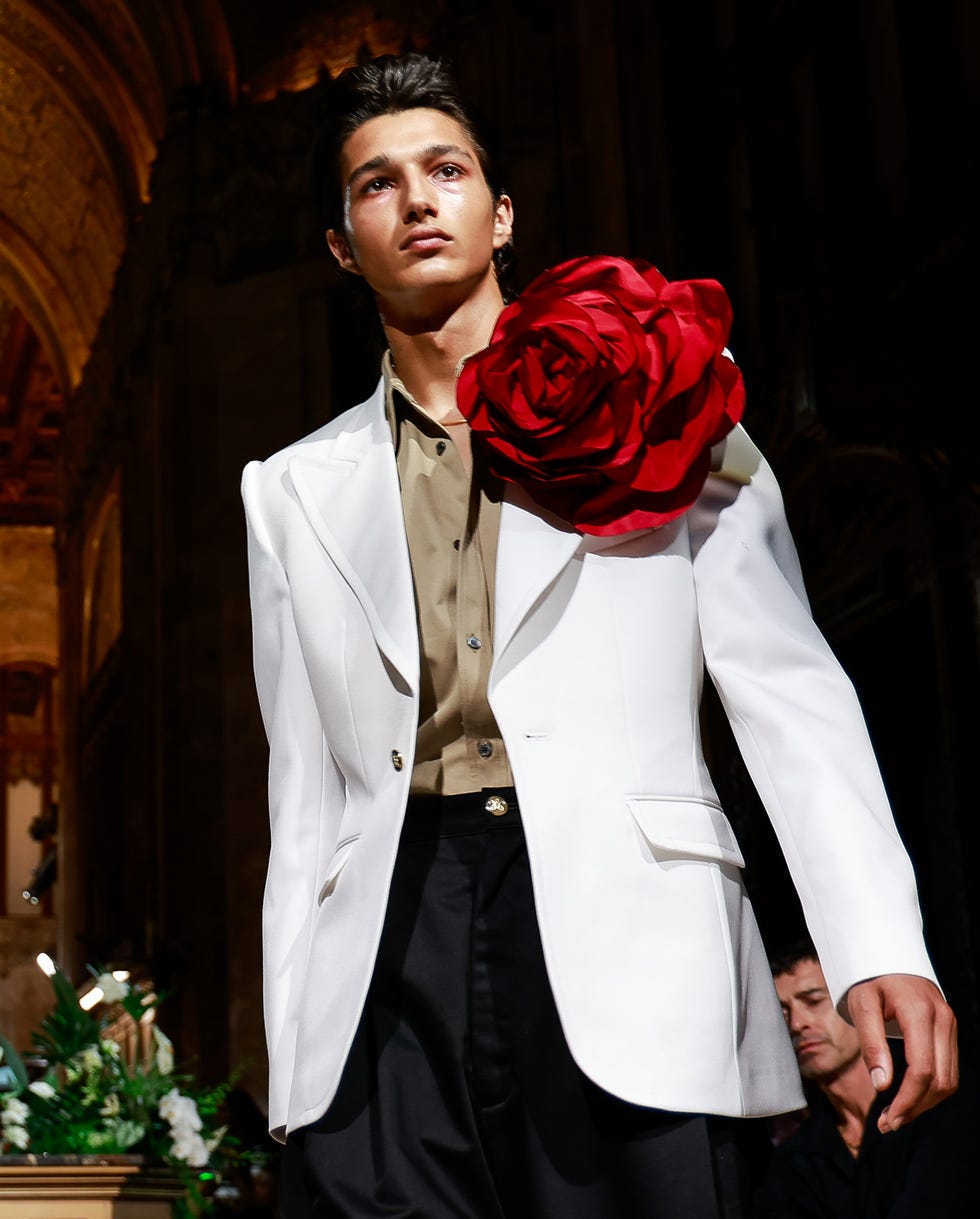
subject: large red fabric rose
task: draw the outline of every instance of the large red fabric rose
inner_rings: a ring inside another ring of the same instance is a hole
[[[468,359],[458,381],[457,400],[489,469],[499,478],[521,485],[537,503],[587,534],[610,535],[663,524],[684,512],[697,499],[709,471],[710,449],[736,425],[745,406],[741,372],[723,352],[731,325],[731,308],[723,287],[711,280],[669,282],[649,263],[610,257],[575,258],[541,275],[500,316],[488,347]]]

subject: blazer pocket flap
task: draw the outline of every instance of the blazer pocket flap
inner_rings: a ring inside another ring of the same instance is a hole
[[[330,861],[327,872],[318,894],[317,901],[318,905],[333,893],[340,875],[351,855],[354,847],[360,835],[356,835],[339,842]]]
[[[667,799],[652,797],[634,797],[627,800],[628,807],[642,834],[655,852],[727,863],[740,868],[744,867],[744,859],[730,824],[720,809],[695,800]]]

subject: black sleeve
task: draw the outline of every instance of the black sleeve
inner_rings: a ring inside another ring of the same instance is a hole
[[[960,1092],[913,1121],[907,1129],[903,1188],[887,1212],[887,1219],[974,1219],[980,1212],[980,1121],[977,1116],[976,1091],[966,1082]],[[886,1134],[883,1143],[892,1137]]]

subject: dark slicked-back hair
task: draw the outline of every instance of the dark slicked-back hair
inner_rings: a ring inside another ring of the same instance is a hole
[[[341,155],[346,140],[367,121],[421,107],[442,112],[460,124],[473,146],[494,201],[505,192],[497,175],[487,132],[483,129],[472,106],[463,101],[458,87],[445,64],[418,53],[385,55],[343,71],[331,85],[326,98],[313,151],[312,186],[322,228],[343,229],[345,187],[340,174]],[[494,260],[499,277],[510,262],[511,244],[495,252]]]
[[[802,962],[814,961],[819,965],[819,958],[812,940],[805,936],[801,936],[771,957],[769,962],[771,971],[774,977],[791,972]]]

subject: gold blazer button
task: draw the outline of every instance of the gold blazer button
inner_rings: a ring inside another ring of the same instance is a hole
[[[392,764],[396,772],[400,772],[403,768],[404,764],[404,759],[400,752],[394,749],[391,754]]]
[[[506,813],[509,807],[508,803],[505,799],[498,795],[493,795],[488,797],[485,803],[485,811],[495,816],[500,816]]]

